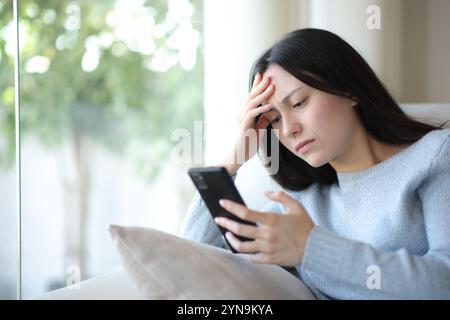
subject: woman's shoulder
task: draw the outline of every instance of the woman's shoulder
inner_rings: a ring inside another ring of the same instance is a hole
[[[431,131],[425,135],[411,147],[411,152],[407,153],[407,159],[402,165],[404,171],[410,170],[411,174],[405,176],[413,177],[418,181],[425,179],[429,179],[430,175],[434,175],[438,172],[446,172],[450,173],[450,128],[444,128]]]
[[[450,153],[450,128],[446,128],[444,129],[439,129],[431,131],[419,140],[418,148],[421,154],[429,158],[430,162],[433,162],[440,157],[441,154]]]
[[[439,142],[444,143],[450,136],[450,128],[444,128],[440,129],[432,130],[422,137],[422,139],[426,140]]]
[[[433,136],[429,139],[433,139],[434,145],[433,156],[431,165],[436,165],[436,164],[445,166],[450,169],[450,128],[439,130],[433,131]]]
[[[417,141],[401,151],[393,157],[399,165],[404,166],[414,167],[418,170],[425,169],[430,166],[439,153],[449,148],[450,132],[450,128],[446,128],[442,129],[438,129],[430,131]]]
[[[442,199],[448,198],[448,186],[450,183],[450,129],[446,129],[438,132],[432,132],[433,137],[429,140],[433,142],[433,144],[429,143],[430,149],[423,152],[429,152],[430,161],[426,164],[427,166],[424,171],[423,178],[424,183],[421,184],[419,191],[420,194],[428,192],[428,195],[434,198],[438,193],[436,192],[446,192]]]

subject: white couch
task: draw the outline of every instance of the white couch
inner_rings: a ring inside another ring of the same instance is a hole
[[[78,289],[73,286],[56,290],[36,298],[39,299],[141,299],[141,296],[126,273],[121,267],[112,272],[83,281],[79,285]],[[236,179],[236,185],[248,206],[255,209],[262,207],[267,200],[263,195],[263,191],[268,190],[278,190],[280,187],[268,177],[264,169],[259,162],[258,158],[254,157],[241,168]],[[435,121],[439,122],[443,122],[450,119],[450,104],[403,104],[402,107],[405,112],[418,119],[425,122]],[[445,126],[450,127],[450,123]]]

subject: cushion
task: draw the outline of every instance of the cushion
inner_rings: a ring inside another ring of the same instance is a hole
[[[154,229],[139,227],[127,227],[115,225],[111,225],[109,229],[114,243],[120,254],[125,269],[145,299],[215,299],[219,300],[242,299],[315,299],[310,290],[297,278],[279,266],[253,263],[248,254],[234,254],[227,250],[189,240]]]

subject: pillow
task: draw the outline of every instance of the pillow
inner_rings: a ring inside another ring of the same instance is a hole
[[[139,227],[124,227],[112,224],[109,228],[114,243],[120,254],[124,267],[137,287],[146,299],[215,299],[219,300],[238,299],[315,299],[310,290],[297,278],[279,266],[253,263],[250,259],[248,254],[234,254],[224,249],[189,240],[157,230]]]

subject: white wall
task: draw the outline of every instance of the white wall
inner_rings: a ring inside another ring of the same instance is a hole
[[[400,41],[401,35],[401,24],[402,20],[401,9],[402,0],[346,0],[345,2],[332,0],[315,0],[310,2],[310,19],[309,23],[310,27],[325,29],[333,32],[339,35],[356,49],[368,62],[380,78],[382,78],[395,96],[400,98],[401,90],[400,84],[401,78],[401,63],[400,65],[401,51]],[[367,12],[367,8],[372,5],[376,5],[380,10],[380,29],[371,29],[367,28],[367,21],[372,15],[372,11]]]
[[[204,4],[205,74],[205,123],[206,163],[210,164],[221,160],[232,132],[231,124],[237,112],[243,107],[245,99],[248,93],[248,78],[251,65],[255,58],[274,42],[289,30],[295,28],[298,6],[296,1],[286,0],[281,1],[277,0],[206,0]]]

